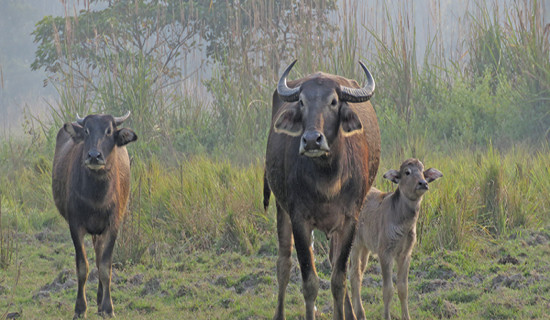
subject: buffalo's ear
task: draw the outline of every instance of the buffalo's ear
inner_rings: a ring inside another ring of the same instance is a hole
[[[84,128],[78,124],[74,123],[65,123],[63,127],[64,130],[70,135],[74,142],[79,142],[84,140],[85,135]]]
[[[363,131],[363,127],[361,122],[357,114],[346,104],[343,104],[340,110],[340,120],[342,131],[345,136],[350,136]]]
[[[123,128],[118,130],[115,132],[115,141],[116,145],[120,147],[137,140],[137,135],[131,130],[127,128]]]
[[[383,178],[387,179],[393,182],[394,183],[398,184],[400,179],[400,173],[396,170],[390,169],[392,170],[387,171],[383,176]]]
[[[425,170],[423,174],[427,182],[429,183],[443,176],[443,174],[438,170],[434,168],[430,168],[426,170]]]
[[[296,103],[296,106],[290,106],[286,108],[279,114],[274,123],[274,131],[277,133],[281,133],[289,135],[295,137],[301,135],[303,131],[302,118],[302,113],[298,108]]]

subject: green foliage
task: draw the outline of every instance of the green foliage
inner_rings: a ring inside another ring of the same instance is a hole
[[[488,7],[480,4],[476,15],[472,15],[472,20],[474,24],[471,29],[470,42],[471,61],[468,66],[473,74],[471,79],[475,79],[489,71],[491,77],[491,88],[496,89],[500,82],[504,80],[509,82],[509,89],[500,93],[514,95],[514,108],[508,119],[516,119],[510,129],[516,128],[514,137],[523,136],[536,136],[540,135],[548,137],[550,124],[550,114],[548,110],[548,102],[550,98],[550,62],[548,58],[550,51],[550,28],[544,24],[542,5],[541,1],[534,0],[515,4],[510,7],[504,6],[502,13],[497,6],[491,14]],[[500,19],[506,20],[501,23]]]

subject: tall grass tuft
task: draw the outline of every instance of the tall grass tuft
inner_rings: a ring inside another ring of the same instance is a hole
[[[477,218],[481,225],[492,233],[497,235],[504,233],[508,222],[504,202],[506,199],[504,192],[504,184],[505,184],[503,168],[502,168],[500,156],[496,154],[493,148],[489,148],[487,155],[482,162],[480,180],[480,193],[482,208]]]
[[[4,230],[2,219],[2,195],[0,191],[0,269],[5,269],[9,266],[12,261],[15,249],[14,244],[14,236],[13,231]]]
[[[119,263],[123,265],[130,264],[138,264],[143,262],[143,258],[149,244],[151,244],[145,230],[146,226],[144,222],[142,225],[141,197],[143,196],[142,189],[142,182],[141,177],[138,180],[137,187],[132,190],[136,190],[130,194],[129,205],[127,209],[127,213],[119,231],[118,239],[116,243],[114,259],[114,263]],[[137,196],[136,200],[132,199]]]

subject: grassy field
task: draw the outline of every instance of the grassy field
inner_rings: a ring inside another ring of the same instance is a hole
[[[271,319],[276,303],[275,246],[267,246],[248,255],[233,252],[201,251],[190,251],[183,245],[158,244],[147,248],[148,254],[163,262],[151,260],[135,265],[115,264],[113,275],[113,298],[117,319]],[[505,238],[488,242],[477,252],[438,249],[430,254],[417,250],[413,255],[410,278],[410,303],[411,317],[418,319],[547,319],[550,306],[550,227],[520,230]],[[0,279],[0,309],[3,318],[9,313],[18,312],[22,319],[66,319],[72,317],[76,292],[73,251],[68,231],[58,226],[32,234],[16,234],[17,247],[15,262],[2,272]],[[363,283],[362,295],[368,319],[381,319],[383,308],[380,270],[376,259],[372,259]],[[316,303],[319,319],[331,319],[330,269],[326,254],[318,251],[317,262],[321,283],[321,289]],[[304,313],[300,274],[295,257],[287,299],[287,319],[301,319]],[[92,270],[87,288],[89,306],[88,319],[100,319],[95,313],[97,307],[94,299],[97,286],[97,270]],[[391,311],[393,317],[398,317],[400,313],[398,298],[395,294]],[[94,259],[93,250],[89,250],[90,259]]]
[[[241,167],[199,156],[170,167],[155,161],[145,164],[136,160],[133,165],[132,198],[128,215],[118,241],[115,256],[113,296],[117,317],[124,319],[266,319],[272,316],[276,301],[276,241],[273,202],[267,214],[263,212],[261,197],[263,168],[261,163]],[[427,167],[437,167],[445,176],[433,184],[422,205],[419,227],[419,243],[413,255],[410,279],[410,298],[411,314],[414,318],[489,319],[544,319],[550,303],[550,172],[546,164],[550,154],[546,146],[536,150],[519,148],[503,155],[492,149],[482,152],[465,152],[452,156],[443,156],[420,149],[414,150]],[[74,252],[66,224],[55,210],[49,191],[50,159],[32,160],[34,165],[18,171],[19,183],[4,189],[2,196],[2,261],[5,265],[0,274],[0,311],[5,315],[17,311],[23,319],[66,318],[71,317],[76,293]],[[328,248],[324,234],[316,234],[317,267],[322,280],[317,305],[319,319],[331,319],[330,268],[327,258]],[[362,294],[369,318],[381,318],[383,308],[380,270],[374,258],[365,276]],[[300,272],[294,259],[287,309],[289,319],[298,319],[304,315]],[[97,271],[92,267],[88,288],[89,317],[94,318]],[[381,173],[400,164],[401,154],[382,161]],[[379,174],[375,184],[386,191],[392,188]],[[91,240],[86,238],[90,265],[95,266]],[[396,294],[391,313],[399,316],[399,303]]]

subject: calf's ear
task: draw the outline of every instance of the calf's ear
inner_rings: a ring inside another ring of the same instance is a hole
[[[363,131],[363,127],[359,118],[355,112],[345,103],[340,110],[340,120],[342,131],[345,136],[350,136]]]
[[[115,142],[118,147],[123,146],[129,143],[137,140],[137,135],[131,130],[127,128],[123,128],[118,130],[115,132]]]
[[[443,176],[443,174],[438,170],[434,168],[430,168],[426,170],[425,170],[423,174],[427,182],[429,183]]]
[[[400,177],[400,173],[396,170],[390,169],[392,170],[387,171],[383,176],[384,178],[389,180],[397,184],[399,183]]]
[[[83,141],[85,136],[84,129],[83,127],[78,124],[74,123],[65,123],[63,127],[64,130],[70,135],[74,142],[78,142]]]
[[[291,106],[286,108],[279,114],[274,123],[274,132],[279,133],[286,134],[295,137],[301,135],[303,131],[302,120],[302,114],[300,110],[295,106]]]

